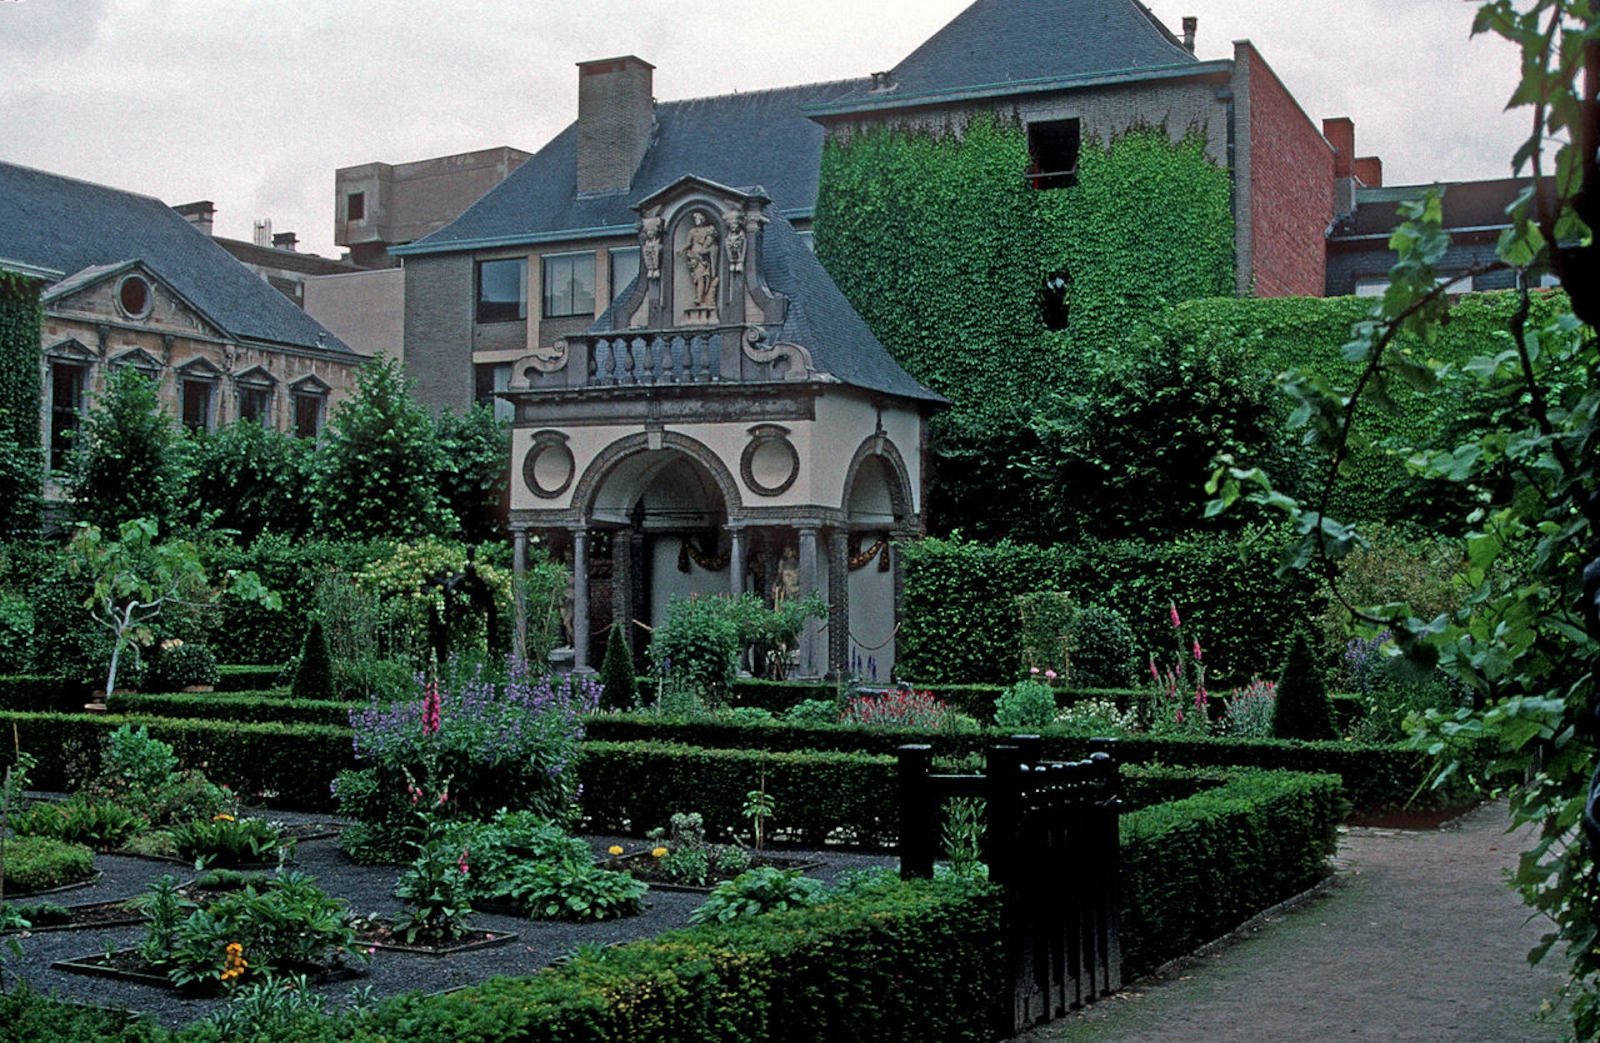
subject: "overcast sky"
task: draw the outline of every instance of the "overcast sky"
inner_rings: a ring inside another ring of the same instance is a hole
[[[576,62],[633,53],[654,64],[656,97],[668,100],[857,76],[890,68],[966,6],[969,0],[454,0],[0,0],[0,159],[159,197],[171,205],[209,198],[218,206],[216,234],[248,240],[258,218],[300,235],[300,249],[333,256],[333,179],[336,168],[374,161],[397,163],[504,144],[534,152],[576,116]],[[1508,176],[1511,151],[1527,130],[1528,116],[1502,112],[1515,81],[1516,54],[1497,38],[1468,39],[1474,5],[1460,0],[1154,0],[1148,5],[1177,33],[1184,15],[1199,16],[1197,53],[1202,60],[1229,57],[1234,39],[1250,39],[1318,125],[1324,117],[1351,116],[1359,154],[1381,156],[1387,184]]]

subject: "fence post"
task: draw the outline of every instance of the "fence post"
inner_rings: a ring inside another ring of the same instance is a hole
[[[898,750],[899,839],[902,880],[932,879],[936,848],[934,829],[937,805],[931,786],[932,749],[931,745],[902,745]]]

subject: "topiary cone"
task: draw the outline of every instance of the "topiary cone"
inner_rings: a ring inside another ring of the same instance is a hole
[[[1327,692],[1324,676],[1312,653],[1310,643],[1304,631],[1296,631],[1277,687],[1272,722],[1272,735],[1277,738],[1309,740],[1330,740],[1338,738],[1332,702]]]
[[[307,628],[299,664],[291,685],[291,696],[298,699],[332,699],[334,689],[331,657],[322,624],[319,619],[313,619]]]
[[[600,680],[603,687],[600,699],[601,708],[609,710],[632,710],[637,702],[637,683],[631,654],[624,637],[622,625],[614,622],[608,633],[606,650],[600,672]]]

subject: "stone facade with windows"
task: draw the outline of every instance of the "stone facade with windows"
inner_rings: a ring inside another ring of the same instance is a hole
[[[360,357],[159,200],[0,162],[0,197],[15,205],[0,208],[0,258],[48,273],[42,295],[40,425],[51,471],[63,470],[83,417],[112,370],[133,366],[157,384],[159,399],[186,429],[206,432],[242,417],[315,438],[325,421],[329,406],[353,391]]]

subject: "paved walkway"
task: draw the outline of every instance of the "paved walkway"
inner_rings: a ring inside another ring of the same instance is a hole
[[[1529,968],[1525,954],[1545,931],[1504,883],[1503,871],[1514,866],[1526,834],[1506,834],[1507,808],[1502,802],[1483,806],[1441,829],[1418,832],[1353,826],[1340,842],[1335,879],[1321,897],[1274,917],[1214,952],[1018,1038],[1018,1043],[1074,1043],[1108,1041],[1127,1043],[1309,1043],[1332,1040],[1395,1043],[1512,1043],[1560,1039],[1561,1011],[1547,1023],[1536,1019],[1542,1005],[1556,1003],[1564,962],[1557,951],[1540,967]]]

